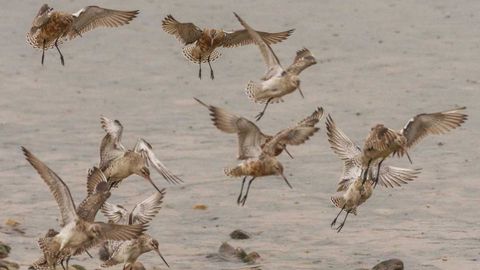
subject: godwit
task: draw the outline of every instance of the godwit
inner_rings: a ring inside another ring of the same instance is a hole
[[[388,156],[393,155],[403,156],[405,153],[411,163],[412,162],[408,154],[407,150],[417,144],[423,138],[428,135],[437,134],[444,134],[458,127],[467,120],[467,115],[461,112],[466,109],[466,106],[452,110],[433,113],[425,113],[419,114],[408,121],[404,128],[399,131],[390,129],[381,124],[375,125],[371,130],[365,141],[361,157],[361,162],[364,169],[363,179],[365,180],[372,162],[378,162],[377,167],[377,171],[379,171],[382,163]],[[375,185],[378,183],[378,178],[374,179]]]
[[[143,224],[128,225],[108,224],[101,222],[95,222],[87,221],[79,215],[68,187],[58,175],[26,149],[21,147],[27,160],[35,169],[48,186],[56,201],[59,207],[61,216],[61,224],[62,228],[59,233],[50,238],[44,238],[50,240],[47,242],[39,242],[49,267],[54,267],[58,261],[60,255],[68,254],[67,257],[73,255],[77,252],[88,249],[103,240],[114,240],[121,241],[134,239],[141,235],[146,228]],[[96,204],[99,202],[95,200],[85,204],[81,207],[95,207],[91,204]]]
[[[274,138],[274,136],[264,134],[254,123],[243,117],[237,116],[224,109],[214,106],[208,105],[196,98],[193,98],[198,102],[209,109],[213,124],[220,130],[226,133],[236,133],[238,137],[238,160],[244,160],[250,158],[257,157],[261,154],[263,146],[268,142]],[[288,131],[292,133],[296,133],[296,139],[291,141],[282,141],[275,145],[277,147],[274,152],[274,156],[278,156],[284,150],[292,158],[293,158],[286,148],[287,143],[294,145],[302,144],[312,136],[318,130],[315,126],[323,116],[323,108],[320,107],[309,116],[302,120],[293,128],[285,129],[276,134]]]
[[[152,251],[155,251],[162,259],[167,266],[169,266],[159,250],[159,242],[151,236],[145,233],[136,239],[122,242],[116,241],[109,241],[105,242],[101,249],[100,257],[105,261],[102,265],[102,267],[107,267],[123,263],[123,269],[127,269],[133,265],[142,254]],[[128,213],[124,207],[120,205],[114,205],[106,202],[102,208],[102,211],[111,223],[130,224],[148,224],[155,216],[161,208],[161,206],[165,192],[164,189],[162,191],[154,194],[138,204]]]
[[[303,98],[303,94],[300,88],[300,83],[299,74],[305,69],[312,65],[316,64],[316,60],[309,50],[304,48],[296,52],[296,56],[292,64],[286,69],[282,67],[277,57],[267,42],[251,27],[241,18],[235,13],[234,14],[248,32],[259,48],[263,59],[267,67],[265,75],[261,78],[262,82],[258,83],[251,81],[247,84],[246,92],[247,96],[253,101],[257,103],[265,103],[264,109],[256,117],[257,122],[261,119],[270,103],[284,102],[283,101],[282,97],[298,89]]]
[[[382,186],[387,187],[391,187],[400,186],[414,180],[422,169],[408,169],[389,166],[383,166],[378,172],[369,171],[367,181],[362,186],[362,169],[361,158],[362,152],[359,146],[354,143],[338,128],[330,115],[328,115],[326,125],[328,140],[333,151],[337,154],[339,158],[343,160],[343,170],[338,184],[337,193],[331,197],[332,203],[341,210],[331,224],[332,228],[335,225],[338,218],[343,211],[347,213],[343,221],[337,229],[337,232],[340,232],[344,225],[348,216],[350,213],[357,214],[356,208],[366,201],[371,195],[373,191],[373,179],[378,179]]]
[[[101,117],[101,124],[106,133],[107,133],[102,140],[100,148],[100,162],[99,167],[107,177],[110,187],[117,186],[124,179],[133,174],[138,175],[149,181],[160,193],[160,190],[153,182],[150,176],[149,166],[153,166],[157,172],[161,174],[168,183],[175,184],[183,181],[178,177],[169,171],[153,153],[151,145],[143,139],[138,140],[133,150],[126,150],[121,142],[121,138],[123,131],[123,127],[118,120],[111,120],[105,117]]]
[[[70,40],[100,26],[111,27],[117,27],[128,23],[137,16],[139,10],[131,11],[122,11],[107,9],[96,6],[88,6],[73,14],[57,11],[55,11],[46,4],[42,5],[33,21],[31,29],[27,34],[27,41],[35,48],[42,49],[42,58],[41,62],[43,66],[45,50],[55,47],[59,53],[62,65],[64,65],[64,58],[58,46],[61,43],[66,40]]]
[[[222,47],[231,48],[251,44],[255,42],[246,30],[240,30],[229,32],[219,29],[204,28],[203,30],[192,23],[182,23],[176,20],[172,15],[168,15],[162,22],[162,27],[164,31],[175,36],[180,42],[184,44],[183,53],[186,58],[190,61],[199,64],[199,77],[201,80],[201,63],[208,62],[210,69],[210,77],[214,80],[214,74],[211,63],[222,54],[215,49]],[[274,44],[282,41],[288,38],[293,33],[294,29],[286,31],[274,33],[262,32],[257,33],[269,44]]]
[[[224,170],[226,175],[234,177],[243,177],[240,193],[237,200],[237,204],[245,204],[251,184],[257,177],[273,175],[280,175],[291,189],[292,187],[283,173],[284,169],[282,163],[275,158],[288,145],[298,145],[303,143],[319,129],[314,126],[319,120],[324,112],[320,107],[310,116],[301,121],[295,126],[285,129],[270,137],[263,135],[255,125],[246,119],[236,116],[224,110],[212,106],[208,106],[198,101],[210,109],[212,113],[214,124],[220,129],[227,132],[237,132],[239,139],[239,157],[243,162],[232,168],[228,168]],[[252,176],[248,184],[246,193],[243,196],[243,190],[245,182],[248,176]]]

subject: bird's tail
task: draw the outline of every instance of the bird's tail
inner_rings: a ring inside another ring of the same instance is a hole
[[[209,59],[211,63],[212,62],[219,58],[222,55],[219,51],[214,49],[209,55],[202,54],[199,50],[195,43],[184,46],[182,50],[184,56],[190,61],[197,64],[200,62],[205,64]]]

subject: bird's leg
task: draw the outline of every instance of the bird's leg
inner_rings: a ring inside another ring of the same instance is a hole
[[[332,222],[331,225],[332,229],[333,227],[336,223],[337,220],[340,215],[344,210],[345,208],[345,204],[341,209],[340,211]]]
[[[64,59],[63,55],[60,50],[58,46],[58,42],[59,38],[57,38],[54,44],[56,48],[60,55],[61,63],[64,67]]]
[[[264,108],[256,117],[256,121],[259,121],[263,116],[267,108],[267,107],[273,98],[269,98],[266,103]]]
[[[247,176],[245,176],[242,181],[242,183],[240,193],[237,199],[237,204],[240,204],[241,202],[242,193],[243,193],[244,184],[246,180]]]
[[[41,63],[43,66],[44,62],[44,58],[45,52],[46,42],[44,38],[43,43],[42,54]]]
[[[71,256],[68,256],[66,259],[66,269],[68,270],[69,268],[69,262],[71,258]]]
[[[213,81],[214,78],[214,74],[211,64],[210,60],[210,56],[209,54],[207,61],[209,65],[210,69],[210,76]]]
[[[200,56],[198,60],[199,64],[199,73],[198,74],[200,80],[202,76],[201,63],[201,58]]]
[[[249,182],[247,188],[246,192],[242,200],[242,205],[243,207],[246,202],[250,187],[252,182],[254,181],[256,177],[252,177]]]
[[[377,169],[377,173],[374,180],[375,184],[374,185],[374,189],[378,183],[380,171],[381,166],[382,162],[386,159],[385,158],[381,160],[378,165]]]
[[[63,270],[67,270],[67,269],[64,265],[64,260],[63,258],[60,262],[61,265]],[[56,265],[55,263],[54,269],[56,269]]]
[[[372,160],[370,159],[368,162],[367,167],[363,173],[362,177],[363,183],[362,181],[362,185],[366,182],[369,169],[370,165]]]
[[[341,223],[337,229],[337,233],[339,233],[341,231],[345,224],[347,218],[350,212],[350,209],[345,216],[345,217],[342,223]]]

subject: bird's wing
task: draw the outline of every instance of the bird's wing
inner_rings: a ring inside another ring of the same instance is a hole
[[[408,148],[413,146],[426,136],[432,134],[443,134],[449,132],[449,131],[458,127],[467,120],[467,115],[461,112],[467,108],[463,107],[452,110],[441,112],[425,114],[420,114],[409,120],[401,132],[406,138]]]
[[[237,18],[242,25],[248,32],[259,48],[263,59],[267,67],[267,71],[266,74],[271,74],[275,74],[274,70],[282,69],[280,62],[268,43],[263,40],[259,33],[252,28],[241,18],[235,13],[234,13]],[[268,79],[266,75],[264,79]]]
[[[102,190],[109,187],[105,186],[107,185],[107,180],[105,176],[102,171],[98,168],[97,167],[93,167],[93,169],[90,169],[87,178],[87,194],[90,195],[94,193],[98,190]]]
[[[407,184],[411,181],[418,177],[418,175],[421,171],[421,169],[409,169],[390,166],[382,166],[380,169],[379,180],[379,184],[385,187],[392,187],[390,188],[399,187],[402,185]],[[374,168],[376,167],[371,167]],[[375,172],[376,174],[376,169]]]
[[[161,192],[157,192],[135,206],[130,213],[129,218],[129,224],[137,224],[135,223],[147,224],[154,218],[161,208],[161,204],[163,203],[163,199],[165,194],[165,189],[162,189]]]
[[[96,230],[100,235],[103,240],[125,241],[128,240],[135,239],[143,233],[148,227],[144,224],[138,224],[128,225],[108,223],[99,222],[95,222],[92,226],[96,226]]]
[[[125,151],[125,147],[121,144],[121,139],[123,131],[123,127],[118,120],[111,120],[106,117],[100,117],[102,128],[105,130],[106,134],[102,140],[100,147],[100,162],[99,167],[103,168],[111,161],[123,155]]]
[[[76,220],[77,218],[76,208],[72,197],[69,189],[60,177],[52,170],[30,152],[26,148],[22,147],[25,156],[27,161],[32,165],[41,177],[48,186],[56,201],[60,210],[61,216],[61,225],[62,227],[67,224]]]
[[[359,146],[352,142],[336,125],[332,117],[329,114],[326,121],[326,128],[327,132],[328,140],[330,144],[331,148],[337,156],[341,159],[345,161],[353,160],[353,159],[361,154],[361,150]]]
[[[177,184],[184,181],[179,178],[179,177],[175,175],[165,166],[161,162],[155,155],[152,150],[152,146],[149,143],[142,139],[138,139],[136,146],[135,144],[134,152],[139,153],[144,157],[147,162],[147,166],[153,166],[157,171],[159,173],[163,176],[166,181],[172,184]]]
[[[313,134],[319,130],[319,128],[315,127],[315,124],[319,122],[319,121],[323,115],[323,108],[317,108],[312,114],[301,121],[297,123],[297,125],[293,127],[285,129],[279,132],[269,141],[263,146],[263,152],[271,156],[273,156],[278,145],[283,147],[286,145],[298,145],[302,144],[310,138]]]
[[[101,26],[106,27],[117,27],[122,25],[127,24],[134,18],[138,15],[139,11],[138,10],[130,11],[122,11],[103,8],[96,6],[88,6],[84,8],[73,14],[72,14],[74,18],[72,28],[67,34],[70,39],[80,36],[84,33],[94,29]]]
[[[113,223],[122,224],[127,224],[128,219],[127,221],[128,214],[127,210],[123,207],[119,205],[115,205],[107,202],[105,202],[101,209],[101,211],[108,220]]]
[[[234,47],[247,45],[251,44],[255,42],[254,38],[250,35],[246,29],[242,29],[244,30],[239,30],[231,32],[227,32],[221,46],[230,48]],[[281,32],[273,33],[263,32],[257,31],[261,38],[268,44],[275,44],[280,42],[288,38],[294,31],[294,29],[289,29],[291,30]]]
[[[396,145],[399,138],[400,138],[397,131],[387,128],[382,125],[378,125],[373,127],[370,132],[365,141],[364,145],[364,149],[374,149],[378,151],[386,151],[390,149],[392,145]]]
[[[201,36],[203,31],[192,23],[181,23],[176,20],[172,15],[167,15],[162,22],[162,27],[164,31],[175,36],[179,41],[186,45],[194,42],[198,40]]]
[[[286,70],[288,72],[295,74],[299,74],[305,69],[312,65],[316,64],[317,63],[315,58],[311,52],[306,48],[304,48],[298,51],[297,50],[296,56],[293,62]]]
[[[269,137],[262,133],[258,127],[252,122],[243,117],[237,116],[224,109],[206,104],[196,98],[195,99],[202,105],[209,109],[213,124],[220,130],[227,133],[237,133],[238,139],[238,158],[243,160],[249,158],[258,157],[261,153],[261,146],[267,139]]]

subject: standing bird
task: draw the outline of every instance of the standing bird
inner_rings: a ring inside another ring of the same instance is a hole
[[[131,11],[122,11],[107,9],[96,6],[88,6],[73,14],[57,11],[55,11],[46,4],[42,5],[33,21],[31,29],[27,34],[27,42],[35,48],[42,49],[42,58],[41,62],[43,66],[45,50],[55,47],[59,53],[62,65],[64,65],[64,58],[58,46],[65,40],[70,40],[100,26],[111,27],[117,27],[128,23],[137,16],[139,10]]]
[[[159,250],[159,245],[158,241],[148,234],[144,233],[137,239],[126,241],[108,241],[103,244],[100,250],[100,257],[104,262],[101,267],[108,267],[123,263],[123,269],[128,269],[134,265],[138,258],[143,254],[154,250],[162,259],[167,266],[169,266]],[[102,208],[102,212],[111,223],[122,224],[127,224],[131,225],[136,224],[142,224],[147,225],[155,216],[160,211],[165,193],[164,188],[162,191],[154,194],[138,204],[128,213],[126,209],[120,205],[114,205],[106,202]]]
[[[102,222],[95,222],[87,221],[80,213],[75,205],[69,189],[60,177],[53,171],[24,147],[21,147],[27,160],[36,170],[49,188],[55,199],[59,207],[61,216],[61,229],[59,233],[52,237],[48,238],[48,242],[39,241],[39,244],[44,254],[48,267],[54,268],[60,258],[68,258],[78,252],[90,248],[104,240],[112,240],[123,241],[137,238],[146,230],[146,226],[142,224],[130,225],[107,224]],[[96,202],[91,202],[80,207],[89,208],[99,207]],[[107,185],[103,185],[105,189]]]
[[[406,154],[411,164],[412,162],[407,150],[416,144],[423,138],[428,135],[435,134],[444,134],[462,125],[467,119],[467,115],[461,112],[466,109],[466,106],[452,110],[433,113],[425,113],[419,114],[408,121],[404,128],[399,131],[390,129],[381,124],[375,125],[371,130],[365,141],[361,157],[361,163],[364,170],[363,175],[364,182],[366,180],[368,171],[373,162],[377,162],[377,175],[383,161],[390,155],[397,155],[401,157]],[[378,183],[378,179],[374,179],[375,185]]]
[[[264,134],[254,123],[243,117],[237,116],[224,109],[206,104],[197,98],[193,98],[199,103],[209,109],[213,124],[220,130],[226,133],[236,133],[238,138],[238,154],[237,158],[240,160],[245,160],[249,158],[256,157],[261,154],[262,146],[271,140],[274,136]],[[282,141],[277,145],[273,155],[278,156],[284,151],[292,158],[293,158],[286,148],[286,143],[290,143],[296,145],[303,143],[312,135],[311,130],[315,132],[318,130],[315,126],[323,116],[323,108],[320,107],[309,116],[298,123],[292,132],[304,133],[302,137],[297,137],[298,141]]]
[[[213,106],[209,106],[198,100],[196,100],[211,110],[212,119],[215,125],[221,130],[230,133],[237,133],[239,141],[239,153],[238,158],[243,160],[240,164],[232,168],[226,168],[224,171],[227,176],[238,177],[243,177],[240,193],[237,200],[238,204],[245,205],[249,190],[252,183],[257,177],[273,175],[280,175],[291,189],[292,187],[283,173],[284,169],[282,164],[276,158],[282,151],[286,149],[286,145],[300,145],[310,138],[313,134],[319,130],[315,125],[323,115],[323,109],[319,108],[311,115],[292,127],[284,129],[273,136],[269,136],[265,135],[251,122],[242,117],[238,117],[222,109]],[[252,176],[248,184],[246,193],[243,196],[243,190],[245,182],[248,176]]]
[[[160,192],[160,190],[153,182],[150,176],[149,166],[153,166],[157,172],[161,174],[168,183],[177,184],[184,181],[169,171],[153,153],[151,145],[143,139],[138,140],[133,150],[126,150],[121,142],[121,138],[123,131],[123,127],[118,120],[111,120],[105,117],[101,117],[101,125],[107,134],[103,137],[100,147],[100,162],[99,167],[107,178],[110,187],[117,187],[122,180],[133,174],[139,175],[148,181]]]
[[[282,97],[298,89],[302,97],[304,97],[300,87],[300,81],[299,76],[302,71],[312,65],[317,64],[316,60],[310,51],[304,48],[296,52],[296,56],[292,64],[286,69],[282,67],[279,60],[266,40],[260,35],[241,18],[235,13],[234,14],[248,32],[259,48],[263,59],[267,67],[267,70],[260,83],[249,81],[246,89],[246,93],[249,98],[256,103],[265,103],[264,109],[256,117],[257,122],[261,119],[270,103],[284,102],[283,101]]]
[[[332,203],[341,210],[331,224],[332,228],[335,225],[338,218],[343,211],[347,213],[342,223],[336,229],[339,233],[344,225],[348,216],[350,213],[357,214],[357,207],[364,203],[372,195],[374,179],[378,179],[381,185],[388,188],[398,187],[411,181],[418,177],[421,169],[408,169],[389,166],[383,166],[380,171],[374,172],[370,169],[367,180],[362,186],[363,179],[362,178],[361,149],[354,143],[338,128],[330,115],[328,115],[326,125],[328,140],[334,153],[343,161],[343,170],[338,184],[337,191],[331,198]]]
[[[201,63],[208,62],[210,69],[210,77],[214,80],[214,73],[211,64],[211,62],[217,59],[222,54],[215,49],[222,47],[231,48],[251,44],[255,42],[246,30],[240,30],[229,32],[219,29],[213,29],[207,28],[201,29],[192,23],[182,23],[176,20],[172,15],[169,15],[162,20],[162,27],[164,31],[175,36],[180,42],[184,44],[183,51],[184,56],[190,61],[199,64],[199,77],[201,80]],[[293,33],[294,29],[287,31],[274,33],[262,32],[257,33],[269,44],[273,44],[278,43],[286,39]]]

